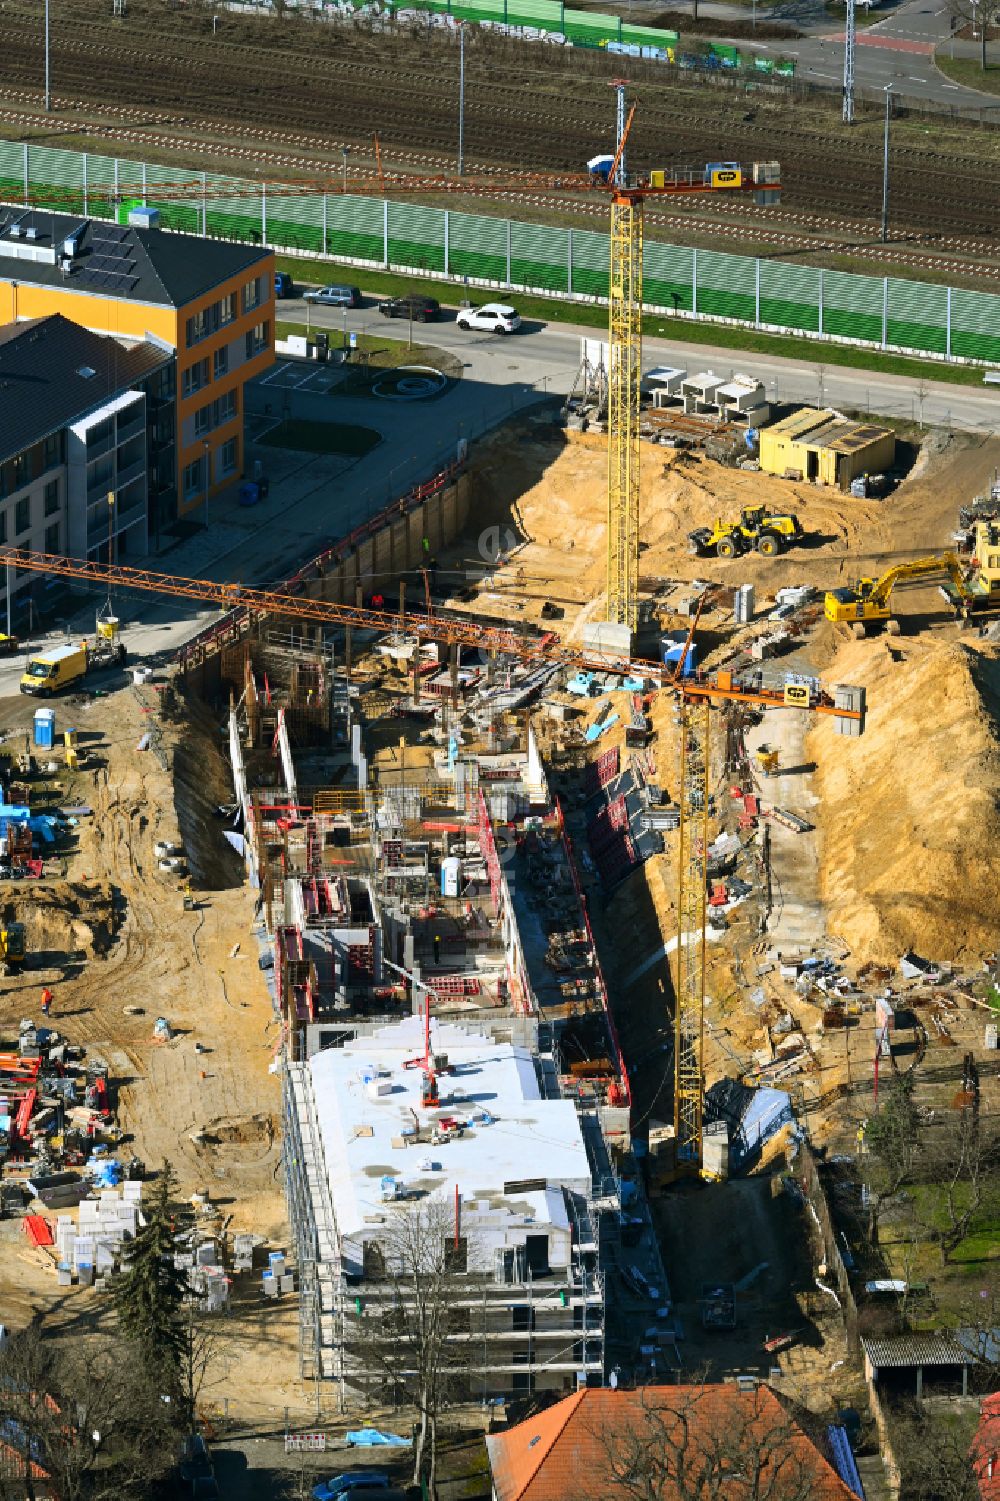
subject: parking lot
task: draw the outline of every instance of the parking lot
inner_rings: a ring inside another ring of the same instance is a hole
[[[338,368],[324,363],[309,364],[301,360],[279,359],[269,373],[255,382],[255,387],[260,390],[273,390],[292,391],[320,395],[325,395],[337,384],[340,377]]]

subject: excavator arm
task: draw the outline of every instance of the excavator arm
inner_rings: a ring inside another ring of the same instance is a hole
[[[965,593],[965,578],[959,559],[953,551],[897,564],[878,579],[870,597],[874,604],[887,608],[894,588],[898,583],[922,578],[943,572],[947,573],[958,590]]]

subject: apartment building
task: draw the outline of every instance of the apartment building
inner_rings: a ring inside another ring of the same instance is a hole
[[[173,454],[172,439],[159,443],[156,405],[173,386],[174,352],[151,342],[126,346],[77,326],[59,314],[0,327],[0,543],[28,550],[104,559],[148,552],[148,483],[151,470]],[[31,612],[43,607],[60,582],[25,570],[11,579],[11,614],[31,625]],[[9,569],[0,570],[0,605],[5,606]]]
[[[128,225],[6,206],[0,210],[0,324],[60,314],[78,325],[120,340],[151,342],[176,353],[176,382],[170,393],[161,395],[156,419],[164,435],[172,427],[175,448],[150,476],[148,533],[155,540],[179,517],[197,517],[213,494],[242,475],[244,466],[243,424],[245,383],[268,368],[274,358],[274,257],[267,249],[160,230],[154,211],[142,210]]]
[[[422,1017],[358,1028],[355,1037],[288,1066],[286,1157],[290,1165],[289,1196],[294,1224],[310,1219],[316,1259],[302,1302],[316,1302],[319,1374],[337,1383],[346,1406],[384,1397],[384,1376],[370,1361],[369,1343],[381,1335],[395,1303],[407,1294],[407,1266],[392,1268],[400,1258],[401,1216],[422,1214],[425,1236],[439,1236],[456,1278],[449,1290],[450,1337],[462,1347],[463,1394],[471,1399],[531,1392],[563,1393],[604,1377],[604,1304],[592,1169],[575,1103],[551,1093],[535,1049],[500,1039],[507,1026],[432,1022],[427,1056]],[[428,1098],[428,1069],[434,1068],[433,1103]]]

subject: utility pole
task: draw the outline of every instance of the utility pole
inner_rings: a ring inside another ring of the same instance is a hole
[[[881,239],[883,243],[887,242],[888,236],[889,212],[889,143],[892,82],[884,88],[885,96],[884,139],[883,158],[883,185],[881,231]]]
[[[843,124],[854,124],[855,43],[856,23],[855,0],[847,0],[846,11],[843,98]]]
[[[458,154],[457,174],[461,177],[464,171],[464,119],[465,97],[465,33],[464,24],[460,23],[459,27],[460,39],[459,113]]]
[[[341,148],[343,168],[343,193],[347,195],[347,175],[348,165],[349,147],[344,146]]]
[[[44,108],[46,113],[51,112],[50,65],[50,0],[45,0],[44,20],[45,34],[45,77]]]

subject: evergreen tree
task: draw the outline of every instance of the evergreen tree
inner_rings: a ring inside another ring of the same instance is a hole
[[[172,1204],[176,1184],[170,1163],[165,1162],[157,1180],[153,1194],[143,1208],[146,1221],[128,1247],[127,1264],[114,1283],[115,1308],[121,1333],[140,1348],[151,1367],[178,1377],[184,1346],[185,1331],[183,1305],[188,1286],[186,1273],[174,1266],[176,1224]]]

